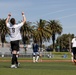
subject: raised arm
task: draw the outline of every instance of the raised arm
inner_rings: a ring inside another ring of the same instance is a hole
[[[5,22],[7,26],[8,21],[9,22],[11,15],[10,13],[9,13],[7,18]]]
[[[24,12],[22,12],[23,21],[23,25],[26,21],[26,18],[24,14]]]

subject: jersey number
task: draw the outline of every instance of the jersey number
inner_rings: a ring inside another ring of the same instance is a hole
[[[15,31],[15,28],[12,28],[12,33],[16,32]]]

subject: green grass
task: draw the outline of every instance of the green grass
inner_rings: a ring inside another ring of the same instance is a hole
[[[69,52],[52,52],[52,55],[55,56],[51,58],[47,58],[49,57],[47,56],[42,57],[43,60],[49,60],[47,59],[52,60],[70,60],[71,58],[71,53]],[[20,60],[32,60],[32,56],[30,57],[19,57]],[[0,60],[8,60],[12,58],[10,57],[3,57],[5,58],[0,57]],[[65,53],[67,56],[66,58],[62,58],[62,57]],[[49,52],[44,53],[47,55],[51,53]]]
[[[20,68],[15,69],[11,69],[10,66],[11,66],[11,62],[0,62],[0,75],[74,75],[72,74],[76,75],[76,65],[75,65],[71,62],[46,62],[48,63],[41,62],[37,63],[27,62],[22,63],[24,62],[21,62]],[[52,60],[67,60],[71,59],[71,55],[70,52],[53,52],[51,53],[55,56],[52,58],[44,57],[41,59],[45,60],[49,60],[47,59]],[[19,56],[19,60],[29,60],[27,59],[32,60],[32,57],[22,57],[24,58],[20,57]],[[0,60],[11,60],[11,57],[3,57],[5,58],[0,57]],[[67,54],[67,58],[62,58],[62,55],[66,54]]]
[[[20,68],[15,69],[11,69],[10,66],[10,62],[0,62],[0,75],[74,75],[72,74],[76,75],[76,65],[75,65],[71,62],[57,62],[43,63],[44,62],[38,63],[27,62],[25,63],[21,63]]]

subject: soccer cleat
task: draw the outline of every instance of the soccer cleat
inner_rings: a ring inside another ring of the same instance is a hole
[[[75,66],[76,64],[76,62],[74,61]]]
[[[20,65],[20,63],[16,64],[17,67],[21,66]]]
[[[20,65],[20,63],[18,63],[18,68]]]
[[[38,60],[35,61],[38,62]]]
[[[11,68],[17,68],[17,66],[15,65],[11,65]]]

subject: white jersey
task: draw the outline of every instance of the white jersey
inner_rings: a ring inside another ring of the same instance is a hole
[[[9,28],[10,32],[10,41],[21,40],[22,38],[20,33],[20,29],[23,25],[23,22],[21,22],[21,23],[13,25],[12,25],[9,23],[7,23],[7,27]]]
[[[76,38],[73,38],[72,41],[72,47],[76,47]]]

